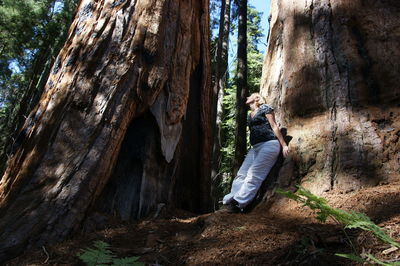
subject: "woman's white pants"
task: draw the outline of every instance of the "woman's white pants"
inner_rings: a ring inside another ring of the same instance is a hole
[[[251,202],[255,196],[262,183],[277,160],[281,148],[278,140],[271,140],[266,142],[258,143],[251,148],[247,154],[232,184],[231,192],[223,198],[223,204],[227,204],[233,200],[231,199],[237,200],[239,208],[243,208]]]

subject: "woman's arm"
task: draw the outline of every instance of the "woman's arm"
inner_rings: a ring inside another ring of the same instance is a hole
[[[275,118],[274,112],[269,112],[271,113],[265,114],[265,115],[268,120],[273,131],[275,135],[278,139],[282,147],[282,152],[284,157],[287,157],[289,152],[289,150],[288,146],[285,141],[276,123]]]

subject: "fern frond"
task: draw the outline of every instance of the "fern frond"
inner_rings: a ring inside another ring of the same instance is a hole
[[[392,245],[393,246],[400,248],[400,244],[388,236],[381,228],[371,221],[371,219],[365,214],[352,211],[351,212],[347,212],[343,210],[331,207],[327,204],[327,200],[321,197],[316,196],[309,191],[304,188],[299,186],[296,193],[285,191],[278,189],[277,192],[291,199],[303,204],[305,206],[317,211],[317,219],[322,222],[325,222],[328,217],[332,217],[336,221],[341,224],[346,228],[352,229],[356,228],[372,232],[375,236],[383,241]]]
[[[341,257],[346,258],[359,263],[364,263],[365,261],[364,259],[354,254],[343,254],[337,253],[334,255]]]
[[[82,253],[77,255],[86,265],[91,266],[116,265],[114,266],[144,266],[143,263],[137,261],[140,257],[133,257],[117,258],[110,249],[110,245],[103,241],[94,241],[94,247],[96,248],[91,248],[81,249]]]
[[[80,250],[84,253],[78,255],[78,256],[86,265],[90,266],[94,266],[104,264],[108,264],[112,262],[113,258],[112,252],[107,249],[108,247],[104,245],[105,242],[101,243],[99,243],[103,241],[96,241],[94,245],[95,245],[96,249],[90,248]]]
[[[144,266],[144,263],[138,262],[139,257],[126,257],[124,258],[117,258],[113,260],[113,265],[118,266]]]
[[[389,266],[399,266],[400,264],[400,262],[394,262],[386,263],[388,262],[383,262],[376,258],[372,255],[370,254],[365,255],[371,260],[378,264],[378,265]]]

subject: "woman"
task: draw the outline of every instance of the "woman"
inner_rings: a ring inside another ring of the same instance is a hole
[[[250,129],[250,142],[252,146],[245,158],[232,185],[231,192],[223,198],[224,209],[230,212],[238,212],[248,205],[252,201],[261,185],[264,180],[275,163],[282,147],[283,156],[288,157],[289,149],[276,123],[273,110],[270,106],[266,105],[261,95],[257,93],[254,93],[247,98],[246,104],[250,106],[251,112],[248,116],[247,123]]]

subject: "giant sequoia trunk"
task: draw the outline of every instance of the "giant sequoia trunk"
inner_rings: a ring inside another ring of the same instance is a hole
[[[281,181],[285,184],[292,182],[294,177],[301,179],[302,184],[317,193],[331,190],[344,192],[384,182],[399,181],[399,153],[400,149],[399,136],[400,116],[399,109],[400,91],[399,87],[400,53],[400,2],[392,0],[273,0],[271,6],[272,14],[268,50],[266,54],[262,79],[261,92],[276,109],[282,126],[288,127],[288,135],[294,136],[291,143],[292,155],[285,163],[280,173]]]
[[[68,38],[54,65],[39,104],[30,115],[25,124],[19,148],[9,162],[0,184],[0,261],[20,253],[25,247],[42,245],[62,240],[77,229],[91,211],[100,209],[119,214],[124,219],[138,218],[147,214],[160,203],[172,203],[196,212],[207,211],[210,205],[209,188],[211,137],[209,110],[211,93],[209,82],[208,19],[208,0],[152,0],[98,1],[82,0],[78,6],[77,13],[70,29]]]

